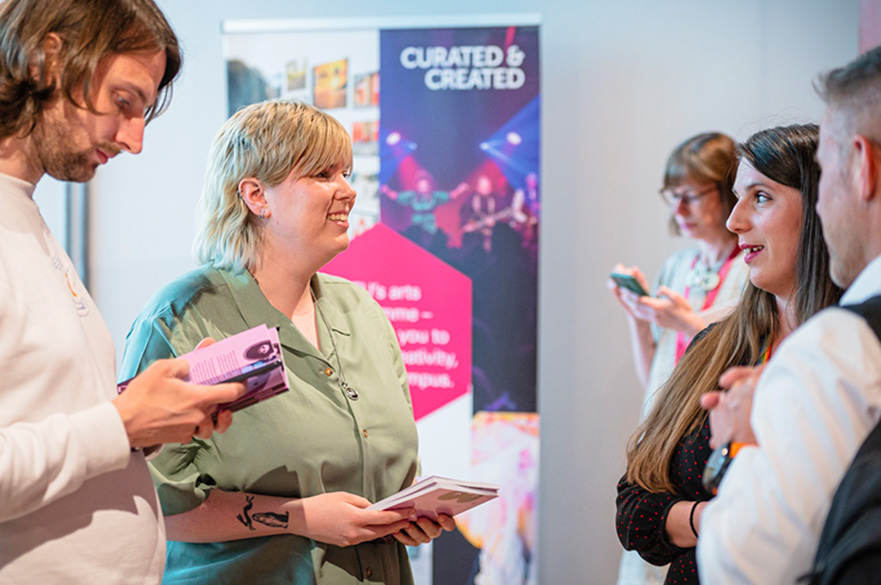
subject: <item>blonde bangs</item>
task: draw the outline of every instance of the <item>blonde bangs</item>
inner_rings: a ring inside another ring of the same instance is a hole
[[[335,167],[342,166],[351,171],[353,163],[353,157],[350,137],[341,124],[334,118],[324,115],[319,118],[312,119],[309,124],[304,124],[300,131],[309,136],[303,136],[305,147],[292,168],[295,177],[299,178],[313,175]]]

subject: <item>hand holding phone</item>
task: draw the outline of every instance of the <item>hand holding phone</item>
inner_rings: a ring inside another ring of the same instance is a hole
[[[629,274],[614,272],[610,273],[610,278],[621,288],[623,288],[635,293],[640,296],[649,296],[649,294],[636,278]]]

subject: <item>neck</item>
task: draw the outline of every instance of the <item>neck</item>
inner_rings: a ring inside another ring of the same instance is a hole
[[[23,180],[35,185],[44,174],[42,166],[38,163],[29,137],[21,138],[13,136],[0,140],[0,173],[1,173]]]
[[[698,244],[701,259],[706,265],[711,266],[723,260],[729,256],[735,248],[737,239],[732,233],[726,232],[727,235],[721,235],[717,238],[705,240],[700,240]]]
[[[253,267],[249,269],[257,282],[259,287],[271,305],[290,318],[299,315],[310,314],[314,309],[310,288],[310,280],[314,273],[303,273],[263,261],[258,267]]]
[[[777,296],[776,299],[778,314],[779,331],[777,339],[773,341],[775,346],[797,328],[795,312],[795,308],[791,298],[784,298]]]

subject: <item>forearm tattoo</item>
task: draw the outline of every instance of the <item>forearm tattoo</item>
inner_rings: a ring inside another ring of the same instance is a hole
[[[246,505],[244,506],[242,514],[236,516],[238,520],[252,531],[256,530],[252,522],[256,522],[269,527],[287,528],[289,521],[289,513],[279,514],[271,512],[259,512],[252,515],[249,512],[253,506],[254,496],[246,496]]]

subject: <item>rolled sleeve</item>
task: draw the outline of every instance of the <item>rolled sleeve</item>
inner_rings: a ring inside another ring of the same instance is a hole
[[[616,526],[619,539],[624,549],[636,551],[647,562],[657,565],[666,565],[688,550],[676,546],[669,542],[666,532],[666,521],[670,508],[676,503],[685,499],[677,495],[651,492],[637,485],[630,484],[623,477],[618,485]]]

